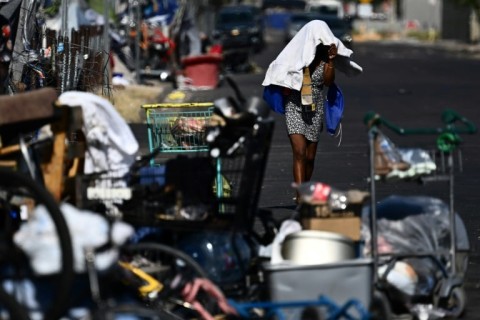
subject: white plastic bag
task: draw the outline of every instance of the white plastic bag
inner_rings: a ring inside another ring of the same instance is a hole
[[[133,227],[123,222],[115,222],[110,226],[106,218],[96,213],[79,209],[72,205],[67,203],[63,203],[60,208],[66,219],[72,240],[74,259],[74,270],[80,273],[85,271],[85,264],[84,249],[88,247],[96,248],[106,244],[110,236],[113,244],[118,246],[124,243],[134,232]],[[57,234],[53,223],[50,216],[44,206],[38,206],[34,211],[33,217],[26,223],[22,225],[20,229],[14,236],[14,242],[29,256],[32,268],[37,275],[46,275],[58,273],[61,268],[61,254]],[[118,253],[115,246],[110,249],[97,255],[95,263],[98,270],[104,270],[114,263],[118,257]]]

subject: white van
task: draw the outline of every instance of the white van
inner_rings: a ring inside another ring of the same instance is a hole
[[[311,0],[307,2],[306,11],[311,12],[315,12],[324,15],[334,15],[340,18],[344,18],[344,13],[343,2],[339,0]]]

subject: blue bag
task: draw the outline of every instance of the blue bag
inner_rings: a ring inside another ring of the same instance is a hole
[[[343,116],[344,106],[344,101],[343,94],[340,88],[334,83],[329,87],[327,94],[327,98],[325,112],[325,120],[327,132],[331,135],[335,135],[336,131],[340,124]]]
[[[284,104],[283,100],[282,87],[275,85],[269,85],[264,88],[263,94],[263,98],[274,112],[285,114]]]

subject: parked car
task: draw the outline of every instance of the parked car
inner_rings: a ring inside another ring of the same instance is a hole
[[[263,48],[265,43],[264,38],[264,25],[262,12],[258,7],[251,5],[233,5],[223,7],[220,9],[216,17],[215,27],[212,36],[213,40],[220,43],[225,50],[243,48],[252,48],[257,52]]]
[[[306,5],[306,1],[304,0],[263,0],[262,3],[262,9],[265,10],[271,9],[276,10],[280,9],[293,11],[291,10],[305,10]]]
[[[330,28],[333,34],[342,41],[344,45],[348,48],[352,49],[353,45],[353,40],[350,31],[350,25],[347,19],[338,17],[334,15],[322,15],[317,13],[309,12],[297,12],[290,15],[285,28],[284,35],[284,40],[287,44],[305,24],[313,20],[321,20],[325,21]]]
[[[343,2],[339,0],[319,0],[315,1],[309,1],[306,7],[306,11],[313,12],[324,15],[333,15],[338,17],[343,18],[344,16]]]

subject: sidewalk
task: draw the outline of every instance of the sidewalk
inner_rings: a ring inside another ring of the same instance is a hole
[[[428,35],[428,31],[423,31],[423,33],[426,37],[426,39],[421,39],[408,34],[415,33],[414,30],[405,30],[401,25],[393,23],[385,23],[373,21],[359,21],[355,27],[356,33],[352,35],[354,42],[364,42],[407,43],[422,46],[429,46],[444,50],[461,54],[467,54],[474,58],[480,59],[480,43],[467,43],[455,40],[451,40],[437,39],[435,34]],[[422,34],[422,30],[416,33]]]

